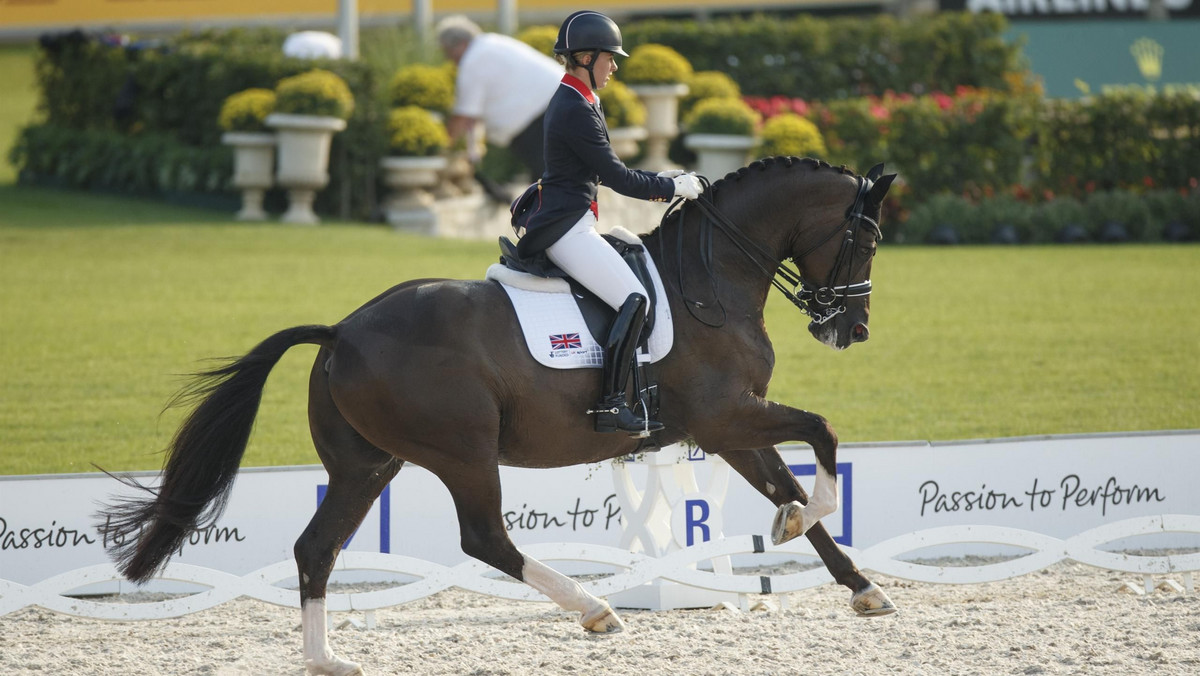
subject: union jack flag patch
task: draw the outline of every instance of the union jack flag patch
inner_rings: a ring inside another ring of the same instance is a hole
[[[572,349],[578,349],[582,347],[582,344],[579,333],[568,333],[564,334],[553,334],[549,335],[551,347],[553,351]]]

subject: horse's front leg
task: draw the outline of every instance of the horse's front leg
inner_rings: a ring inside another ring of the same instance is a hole
[[[808,504],[808,496],[778,453],[774,446],[755,450],[726,452],[720,456],[756,489],[780,509],[776,519],[793,503]],[[849,556],[839,547],[822,523],[818,523],[804,533],[835,580],[852,591],[851,607],[862,616],[881,616],[895,612],[897,608],[882,590],[861,573]]]
[[[838,506],[836,466],[837,435],[826,419],[819,415],[768,401],[752,393],[744,393],[740,405],[719,416],[712,416],[702,428],[694,433],[694,438],[701,448],[720,454],[725,451],[738,451],[750,448],[768,448],[785,441],[803,441],[813,447],[817,462],[813,492],[807,501],[796,498],[781,503],[772,528],[772,542],[779,544],[804,534],[822,518],[836,511]],[[777,483],[783,475],[775,474]]]

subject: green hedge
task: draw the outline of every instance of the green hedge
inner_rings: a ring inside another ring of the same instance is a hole
[[[37,67],[46,130],[27,128],[18,146],[63,148],[47,141],[67,129],[110,134],[113,148],[129,146],[118,155],[130,157],[149,142],[141,137],[168,137],[174,144],[199,150],[219,146],[222,131],[216,122],[223,102],[228,95],[253,87],[272,89],[279,80],[320,66],[342,76],[355,95],[355,111],[345,131],[334,136],[330,162],[331,184],[319,195],[316,207],[323,212],[366,218],[375,210],[379,160],[386,149],[382,124],[385,115],[377,71],[366,63],[335,60],[316,61],[285,58],[280,48],[286,33],[272,29],[236,30],[184,34],[165,42],[115,45],[75,32],[43,40]],[[61,158],[35,160],[54,164],[58,184],[92,188],[91,177],[112,173],[100,155],[69,153]],[[134,181],[125,191],[153,194],[157,189],[152,181]],[[19,172],[24,181],[44,180],[48,174],[40,166]],[[198,192],[227,190],[227,179],[195,185]],[[82,168],[80,162],[94,162],[97,166]]]
[[[647,43],[667,44],[685,56],[697,71],[716,70],[730,74],[746,95],[799,97],[814,101],[898,92],[952,91],[958,85],[1007,90],[1014,73],[1023,73],[1019,47],[1003,40],[1006,21],[1001,15],[945,12],[901,21],[889,15],[818,18],[806,14],[787,19],[766,15],[701,22],[662,19],[633,22],[622,28],[626,49]]]
[[[19,181],[30,183],[138,194],[209,193],[226,191],[232,170],[232,151],[221,144],[205,147],[187,145],[168,135],[151,133],[128,137],[101,130],[68,128],[45,124],[27,128],[11,151],[12,164],[20,167]]]
[[[1200,173],[1200,99],[1183,92],[1115,91],[1081,101],[1045,101],[1016,69],[1016,53],[1001,42],[1002,17],[944,13],[905,22],[887,16],[835,19],[758,17],[706,23],[649,21],[631,24],[626,33],[629,49],[640,42],[662,41],[685,53],[699,70],[721,70],[734,76],[747,94],[768,93],[755,108],[767,116],[787,109],[809,117],[819,128],[828,146],[828,161],[861,169],[884,160],[905,179],[889,196],[893,224],[943,194],[978,204],[994,195],[1016,195],[1031,203],[1062,195],[1082,201],[1094,192],[1195,189]],[[365,40],[362,62],[292,60],[280,55],[284,32],[264,29],[185,34],[162,43],[108,44],[77,33],[45,41],[37,66],[45,122],[25,130],[11,155],[23,181],[151,194],[186,191],[230,196],[228,155],[219,142],[218,113],[226,95],[252,87],[272,88],[279,79],[320,65],[337,73],[352,87],[356,106],[347,130],[334,136],[330,167],[331,185],[318,195],[318,211],[358,218],[374,217],[380,192],[378,162],[386,151],[386,86],[397,58],[414,58],[415,52],[401,53],[400,31],[389,29],[384,40]],[[503,153],[493,153],[484,172],[506,178]],[[1155,227],[1132,226],[1140,236],[1154,237]],[[1022,234],[1025,241],[1037,241],[1031,224]],[[909,92],[936,88],[947,91],[915,96]],[[843,98],[851,93],[882,91],[895,92]]]
[[[1137,87],[1110,91],[1083,102],[1056,100],[1046,102],[1040,115],[1040,127],[1035,157],[1042,187],[1056,193],[1079,194],[1093,190],[1169,188],[1186,186],[1200,175],[1200,100],[1192,93],[1177,91],[1148,92]]]
[[[1158,241],[1188,238],[1195,239],[1200,233],[1200,192],[1160,191],[1141,194],[1130,191],[1095,192],[1082,199],[1066,196],[1039,203],[1024,201],[1005,195],[975,200],[947,193],[935,196],[916,207],[903,224],[886,228],[893,240],[910,243],[954,243],[977,244],[998,242],[1013,243]]]
[[[904,180],[888,194],[900,215],[943,194],[975,201],[1009,193],[1028,201],[1044,201],[1058,196],[1081,200],[1094,193],[1118,190],[1141,193],[1156,189],[1195,191],[1200,183],[1200,96],[1181,92],[1114,91],[1084,100],[1044,100],[1034,91],[1010,92],[961,88],[953,95],[867,97],[809,104],[801,100],[750,99],[751,106],[766,116],[798,110],[819,127],[828,147],[827,161],[860,169],[884,159]]]

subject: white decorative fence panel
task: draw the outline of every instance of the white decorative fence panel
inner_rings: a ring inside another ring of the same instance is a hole
[[[1200,431],[1051,437],[970,442],[843,445],[837,466],[841,507],[822,522],[861,568],[917,581],[969,584],[1020,576],[1065,559],[1138,575],[1180,575],[1190,591],[1192,572],[1200,568],[1200,555],[1132,556],[1104,550],[1200,548],[1200,494],[1193,485],[1200,472]],[[504,519],[517,546],[568,574],[596,574],[585,586],[619,606],[646,608],[695,607],[722,596],[796,591],[831,581],[823,567],[777,576],[735,574],[735,570],[816,556],[804,539],[775,549],[765,537],[775,509],[721,460],[681,446],[647,455],[637,461],[548,470],[502,469]],[[122,487],[103,475],[0,478],[0,616],[31,606],[113,620],[180,616],[245,596],[292,607],[298,603],[290,548],[323,494],[325,475],[320,467],[243,470],[223,519],[188,543],[165,571],[164,579],[179,582],[176,589],[202,592],[145,605],[86,599],[83,595],[134,590],[107,564],[107,543],[92,522],[95,503]],[[339,559],[338,580],[390,579],[396,587],[329,598],[330,610],[370,610],[402,604],[453,586],[514,600],[539,598],[533,591],[464,556],[458,546],[458,530],[448,493],[429,473],[407,467],[387,489]],[[980,544],[1016,558],[978,567],[935,567],[911,562],[933,549],[944,555]],[[815,468],[808,447],[781,448],[785,462],[805,484]]]
[[[860,568],[913,581],[956,584],[970,584],[1002,580],[1036,572],[1065,559],[1107,569],[1139,575],[1179,575],[1193,594],[1192,572],[1200,570],[1200,553],[1156,556],[1117,554],[1096,549],[1097,545],[1121,538],[1169,531],[1200,534],[1200,515],[1161,515],[1119,521],[1063,540],[1017,529],[994,527],[949,527],[907,534],[865,549],[845,548]],[[779,547],[765,546],[763,536],[738,536],[713,540],[657,557],[599,545],[562,543],[535,545],[525,548],[529,554],[544,561],[589,561],[617,568],[620,572],[582,583],[591,594],[608,597],[661,579],[694,588],[738,594],[791,593],[833,581],[824,567],[780,575],[725,574],[696,569],[695,564],[734,554],[786,554],[816,557],[808,543],[797,540]],[[184,616],[239,598],[252,598],[282,606],[300,607],[297,592],[273,584],[294,574],[294,561],[283,561],[240,577],[188,564],[170,564],[160,578],[202,585],[210,589],[180,598],[144,603],[112,603],[63,595],[73,589],[119,577],[111,565],[98,565],[66,573],[30,586],[0,580],[0,616],[31,606],[77,616],[113,620],[145,620]],[[367,611],[398,606],[454,587],[506,599],[543,601],[547,600],[527,585],[508,578],[493,578],[491,568],[474,561],[448,567],[405,556],[348,551],[339,558],[339,569],[386,572],[420,580],[385,589],[354,594],[330,594],[327,601],[330,612]],[[925,546],[969,542],[988,542],[1033,549],[1027,556],[987,565],[955,567],[924,565],[894,558]]]

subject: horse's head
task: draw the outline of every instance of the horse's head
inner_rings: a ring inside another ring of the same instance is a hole
[[[802,286],[799,297],[802,307],[812,319],[808,328],[813,337],[836,350],[844,349],[855,343],[867,341],[869,334],[868,324],[871,286],[871,267],[881,233],[879,223],[882,202],[896,174],[883,175],[883,164],[871,168],[866,177],[855,177],[857,188],[852,203],[836,216],[840,221],[813,222],[809,224],[807,236],[798,239],[797,244],[805,248],[792,255],[801,273]]]
[[[691,202],[676,201],[679,211],[669,210],[660,229],[649,237],[658,239],[660,264],[668,261],[662,253],[666,231],[674,233],[681,300],[693,318],[711,327],[721,327],[728,316],[721,296],[705,303],[684,282],[683,214],[694,205],[698,212],[690,230],[708,286],[714,291],[719,287],[714,277],[713,229],[719,230],[732,245],[735,263],[726,274],[754,280],[748,288],[730,284],[729,289],[754,290],[762,304],[771,285],[779,290],[813,319],[808,328],[816,339],[838,350],[867,340],[871,265],[881,233],[879,226],[881,204],[896,174],[884,175],[882,163],[871,169],[865,177],[811,158],[778,157],[760,159],[714,183],[701,198]],[[810,171],[796,174],[793,167],[807,167]],[[764,180],[748,181],[743,179],[762,176]],[[790,259],[798,271],[785,263]],[[763,305],[758,305],[759,320]]]

